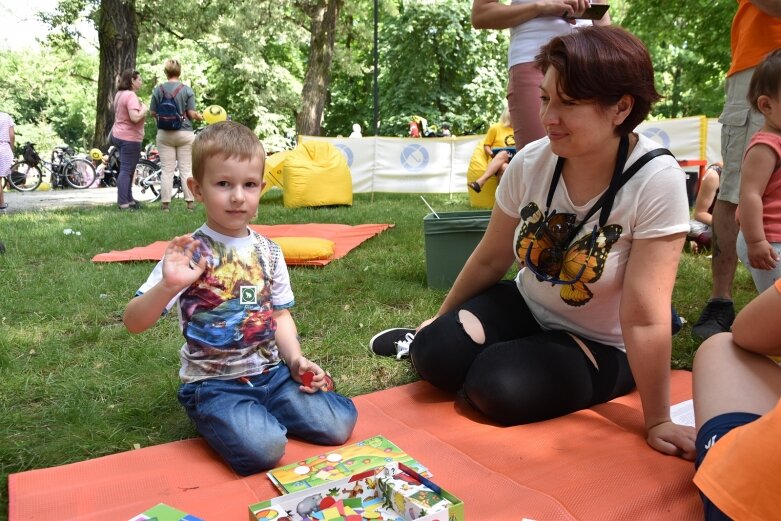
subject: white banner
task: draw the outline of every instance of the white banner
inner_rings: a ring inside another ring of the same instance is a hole
[[[381,192],[412,193],[462,193],[467,191],[466,175],[471,157],[476,147],[482,142],[484,135],[473,135],[447,138],[395,138],[391,137],[335,138],[308,136],[301,136],[300,140],[321,140],[331,142],[345,155],[352,177],[354,193]],[[706,159],[710,162],[720,159],[720,124],[715,120],[709,120],[702,116],[643,122],[636,130],[653,139],[673,153],[678,160],[695,160]]]

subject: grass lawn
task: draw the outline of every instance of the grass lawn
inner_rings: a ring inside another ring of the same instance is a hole
[[[176,400],[179,347],[182,343],[174,312],[142,335],[129,335],[120,321],[125,305],[153,268],[153,262],[94,264],[89,261],[96,253],[130,248],[192,231],[204,221],[202,207],[194,213],[185,212],[183,201],[176,201],[168,215],[150,206],[139,212],[118,212],[112,207],[0,215],[0,237],[9,251],[0,257],[0,492],[0,520],[7,516],[7,476],[11,473],[73,462],[143,446],[159,444],[197,435]],[[368,241],[345,257],[323,268],[290,268],[297,304],[292,311],[301,335],[304,352],[334,375],[338,391],[353,396],[417,380],[409,363],[369,355],[367,340],[378,331],[393,326],[414,326],[435,312],[446,292],[427,288],[422,221],[428,210],[416,194],[357,194],[352,208],[285,209],[280,192],[272,192],[263,199],[257,223],[272,224],[319,222],[352,224],[393,223],[395,227]],[[689,322],[674,339],[673,368],[689,368],[698,343],[691,338],[690,329],[710,291],[710,261],[703,255],[684,254],[673,301],[680,314]],[[425,195],[436,211],[470,210],[466,195]],[[756,294],[748,272],[740,266],[736,282],[736,307],[744,306]],[[63,234],[66,227],[82,232],[80,236]]]

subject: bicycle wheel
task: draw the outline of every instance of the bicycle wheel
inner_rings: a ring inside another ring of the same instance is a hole
[[[158,164],[152,161],[141,159],[137,164],[131,186],[131,190],[133,199],[142,202],[153,202],[158,200],[160,196],[161,170]]]
[[[16,190],[25,192],[34,190],[38,188],[42,181],[42,177],[40,169],[35,166],[31,166],[25,162],[17,162],[11,167],[11,171],[7,178],[7,180],[12,188]]]
[[[93,185],[97,178],[96,170],[92,162],[82,158],[73,158],[65,167],[65,181],[72,187],[78,189],[86,189]]]

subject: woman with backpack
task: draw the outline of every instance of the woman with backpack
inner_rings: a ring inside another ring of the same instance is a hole
[[[168,212],[172,194],[174,172],[178,165],[180,177],[188,210],[194,210],[194,200],[186,181],[192,174],[191,148],[194,137],[192,121],[203,121],[203,116],[195,110],[195,95],[191,88],[180,81],[181,64],[175,59],[167,59],[163,67],[167,78],[165,83],[156,86],[152,94],[150,108],[152,115],[156,118],[158,131],[156,141],[162,167],[161,194],[162,210]]]
[[[133,174],[140,158],[142,141],[144,134],[144,120],[148,110],[147,106],[137,98],[137,93],[142,83],[142,79],[138,71],[131,69],[125,69],[121,75],[117,93],[114,100],[115,119],[111,132],[111,141],[119,149],[120,157],[120,172],[117,180],[118,192],[118,205],[120,210],[135,210],[139,208],[139,203],[133,199],[131,188]]]

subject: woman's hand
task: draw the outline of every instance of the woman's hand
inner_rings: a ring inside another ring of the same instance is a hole
[[[749,262],[751,266],[756,269],[766,270],[770,270],[774,269],[779,258],[775,250],[767,240],[762,240],[747,245]]]
[[[647,443],[656,450],[664,454],[677,456],[690,461],[695,460],[695,440],[696,436],[694,427],[685,426],[676,424],[669,420],[649,428],[647,434]]]
[[[205,270],[207,260],[200,251],[200,241],[189,235],[176,237],[169,243],[164,254],[162,272],[164,285],[177,293],[184,288],[198,280]]]
[[[322,390],[327,390],[328,386],[328,381],[325,373],[319,365],[307,359],[306,357],[301,356],[289,362],[290,373],[292,378],[297,382],[303,384],[298,388],[303,392],[312,394]]]
[[[582,14],[589,5],[588,0],[540,0],[537,4],[540,14],[539,16],[570,17]]]

